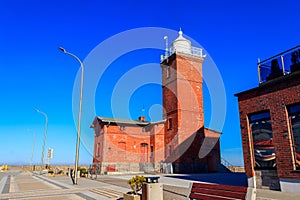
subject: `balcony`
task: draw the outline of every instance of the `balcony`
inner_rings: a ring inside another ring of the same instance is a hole
[[[201,48],[193,47],[189,47],[178,45],[176,47],[172,47],[168,49],[169,50],[165,52],[165,55],[161,55],[161,62],[168,58],[170,56],[174,53],[178,53],[187,55],[201,58],[205,58],[206,56],[207,55],[203,54],[203,50]]]
[[[300,70],[300,45],[297,46],[274,56],[263,61],[258,60],[258,72],[259,80],[260,84],[263,83],[267,82],[271,80],[294,72]]]

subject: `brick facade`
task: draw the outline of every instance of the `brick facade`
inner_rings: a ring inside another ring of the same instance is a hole
[[[239,106],[240,121],[241,129],[245,169],[246,173],[249,178],[254,177],[257,183],[257,187],[273,189],[280,189],[279,183],[277,187],[274,173],[277,174],[277,178],[280,182],[281,186],[281,191],[284,186],[281,180],[300,181],[300,173],[295,167],[295,157],[293,149],[293,142],[290,122],[287,110],[289,106],[300,102],[300,72],[295,72],[290,74],[268,81],[259,85],[259,87],[237,94]],[[270,170],[260,169],[256,169],[253,139],[249,122],[249,116],[254,113],[258,113],[262,111],[267,111],[270,113],[271,125],[273,137],[274,148],[276,159],[276,167]],[[269,178],[270,181],[261,181]]]
[[[106,173],[111,165],[117,171],[147,171],[144,168],[139,166],[140,163],[153,163],[151,167],[155,170],[159,170],[158,163],[164,159],[163,151],[164,143],[164,121],[153,123],[132,120],[130,124],[126,121],[113,119],[109,123],[106,118],[97,117],[94,121],[92,127],[95,131],[94,144],[94,155],[93,164],[102,163],[102,169],[101,173]]]
[[[202,65],[204,57],[192,55],[190,49],[184,53],[175,52],[167,58],[163,60],[161,64],[162,72],[162,81],[163,103],[164,110],[163,117],[164,120],[159,122],[147,122],[143,117],[138,120],[128,120],[112,119],[101,117],[96,117],[92,125],[95,131],[94,150],[94,155],[93,164],[100,164],[100,173],[104,173],[109,170],[124,171],[157,171],[161,170],[162,162],[172,164],[174,173],[216,172],[221,164],[220,153],[219,132],[204,128],[203,94],[202,89]],[[188,43],[182,36],[182,31],[177,41],[180,45]]]
[[[201,147],[205,138],[210,138],[209,130],[204,128],[203,94],[202,89],[202,64],[204,59],[183,54],[174,54],[161,63],[162,71],[163,94],[164,117],[166,119],[165,134],[165,158],[166,162],[173,162],[174,172],[182,172],[186,173],[207,172],[218,171],[216,166],[220,163],[219,142],[215,142],[215,146],[210,146],[210,151],[216,153],[209,155],[207,154],[205,158],[200,159],[198,155]],[[170,119],[172,120],[172,127],[170,128],[168,124]],[[216,139],[218,141],[220,135],[218,132]],[[209,157],[212,161],[207,162],[207,157]],[[207,164],[211,162],[211,166]]]

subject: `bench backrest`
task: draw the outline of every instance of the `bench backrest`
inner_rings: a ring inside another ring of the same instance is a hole
[[[214,184],[197,183],[193,183],[190,189],[189,199],[193,199],[214,200],[222,200],[230,198],[239,199],[246,199],[247,189],[247,187],[239,186],[220,185]]]

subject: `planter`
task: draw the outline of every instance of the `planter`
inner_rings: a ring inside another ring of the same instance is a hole
[[[137,195],[124,193],[123,196],[123,200],[140,200],[140,198],[141,200],[140,195]]]

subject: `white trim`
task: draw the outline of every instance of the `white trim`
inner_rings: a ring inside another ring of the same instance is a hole
[[[189,185],[189,187],[187,195],[187,200],[190,200],[189,196],[192,190],[193,182],[190,182]]]
[[[300,179],[292,179],[280,178],[280,184],[281,190],[282,192],[293,193],[300,194],[300,189],[299,191],[300,185]]]
[[[254,188],[248,187],[247,190],[246,196],[246,200],[255,200],[256,198],[256,188]]]
[[[252,177],[248,177],[248,187],[255,188],[256,188],[256,177],[254,176]]]

